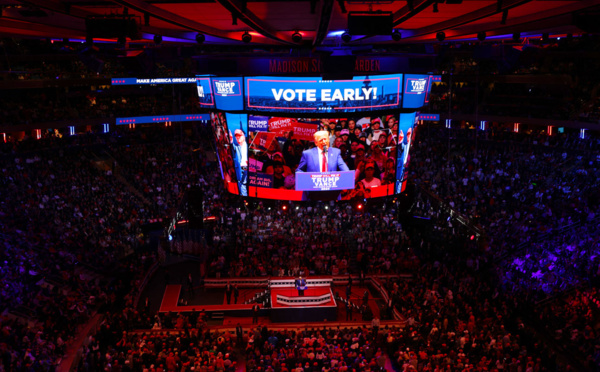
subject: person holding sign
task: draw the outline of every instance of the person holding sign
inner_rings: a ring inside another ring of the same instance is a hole
[[[342,157],[339,149],[335,148],[329,148],[329,133],[326,131],[318,131],[314,133],[314,138],[316,147],[303,152],[302,156],[296,172],[325,172],[348,171],[349,169]]]

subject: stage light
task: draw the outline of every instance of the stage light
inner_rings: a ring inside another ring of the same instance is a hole
[[[474,234],[473,236],[472,234],[470,237],[470,240],[474,240],[475,238]]]
[[[296,43],[300,43],[302,40],[302,34],[297,31],[292,34],[292,41]]]
[[[441,31],[436,34],[436,39],[440,42],[444,41],[446,36],[444,32]]]
[[[347,32],[344,32],[341,37],[342,41],[345,43],[347,43],[351,41],[352,40],[352,36]]]
[[[477,39],[480,41],[484,41],[486,38],[486,33],[482,31],[481,31],[477,33]]]
[[[155,35],[153,39],[155,44],[158,45],[162,43],[162,36],[160,35]]]
[[[363,208],[362,202],[361,204],[360,202],[357,206],[358,211],[359,210],[362,210]]]
[[[241,39],[244,43],[248,43],[251,42],[252,38],[252,35],[247,31],[242,35]]]
[[[282,210],[285,211],[286,211],[288,207],[286,207],[288,206],[284,204],[282,207]]]
[[[204,42],[206,38],[207,37],[203,34],[200,33],[196,35],[196,42],[199,44],[205,43]]]
[[[401,40],[402,36],[401,32],[399,30],[395,29],[392,33],[391,35],[393,40],[396,41],[397,41]]]

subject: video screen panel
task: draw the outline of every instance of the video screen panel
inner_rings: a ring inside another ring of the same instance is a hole
[[[252,197],[283,200],[352,200],[392,195],[403,191],[406,184],[407,167],[417,113],[376,116],[366,116],[335,118],[300,118],[250,115],[215,112],[211,116],[217,142],[217,151],[226,188],[233,193]],[[354,187],[335,192],[319,191],[309,193],[296,190],[296,174],[305,151],[315,148],[315,132],[323,130],[327,132],[330,150],[339,154],[348,170],[354,172]]]
[[[280,112],[293,113],[346,112],[356,112],[400,108],[402,101],[402,74],[374,76],[356,76],[351,80],[324,80],[318,77],[245,77],[245,98],[246,112]]]
[[[407,170],[407,166],[410,160],[409,153],[415,133],[415,126],[418,119],[418,112],[408,113],[400,114],[399,118],[398,133],[396,141],[397,143],[396,176],[396,193],[401,193],[406,188]]]
[[[235,194],[239,194],[238,178],[237,178],[234,159],[231,149],[231,144],[233,140],[233,135],[230,135],[230,130],[227,124],[226,114],[221,112],[211,112],[211,124],[214,135],[216,147],[216,152],[223,181],[228,191]]]
[[[431,87],[430,81],[433,76],[429,75],[424,75],[406,74],[404,82],[404,101],[402,106],[405,108],[413,108],[417,109],[422,107],[425,103],[427,97]]]
[[[243,86],[243,79],[239,77],[212,77],[211,79],[216,108],[220,110],[229,111],[244,111]]]
[[[249,129],[248,137],[249,151],[248,161],[249,169],[249,196],[289,200],[327,200],[331,199],[348,200],[390,195],[394,194],[396,179],[396,165],[398,141],[398,117],[394,115],[329,119],[254,116],[248,116]],[[315,147],[315,132],[322,130],[327,131],[331,151],[338,153],[348,169],[354,172],[354,187],[340,192],[311,192],[308,199],[306,193],[296,190],[296,171],[302,163],[303,152]]]
[[[210,109],[215,107],[213,95],[212,90],[211,78],[208,76],[197,76],[196,81],[198,97],[200,106],[204,108]]]

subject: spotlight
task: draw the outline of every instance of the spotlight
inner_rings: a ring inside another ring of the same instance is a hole
[[[206,38],[204,34],[202,34],[200,33],[196,35],[196,41],[198,44],[202,44],[205,40]]]
[[[440,42],[444,41],[446,36],[444,32],[441,31],[436,34],[436,39]]]
[[[484,41],[486,38],[486,33],[482,31],[481,31],[477,33],[477,39],[480,41]]]
[[[282,207],[282,210],[285,211],[286,211],[288,207],[287,206],[285,203]]]
[[[162,43],[162,39],[163,40],[161,35],[155,35],[153,39],[155,44],[158,45]]]
[[[342,41],[345,43],[347,43],[351,41],[352,40],[352,36],[347,32],[344,32],[341,37]]]
[[[244,43],[248,43],[251,42],[252,38],[252,35],[247,31],[242,35],[241,39]]]
[[[391,34],[393,40],[396,41],[397,41],[401,40],[402,36],[401,32],[396,29]]]
[[[512,37],[512,41],[515,42],[520,42],[520,33],[518,32],[514,32],[516,33],[513,33]]]
[[[296,43],[300,43],[302,40],[302,34],[301,34],[297,31],[292,34],[292,41]]]

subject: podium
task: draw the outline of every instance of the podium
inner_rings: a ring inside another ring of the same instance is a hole
[[[295,286],[298,292],[298,296],[304,296],[304,292],[307,288],[306,280],[304,279],[296,279],[295,282]]]

